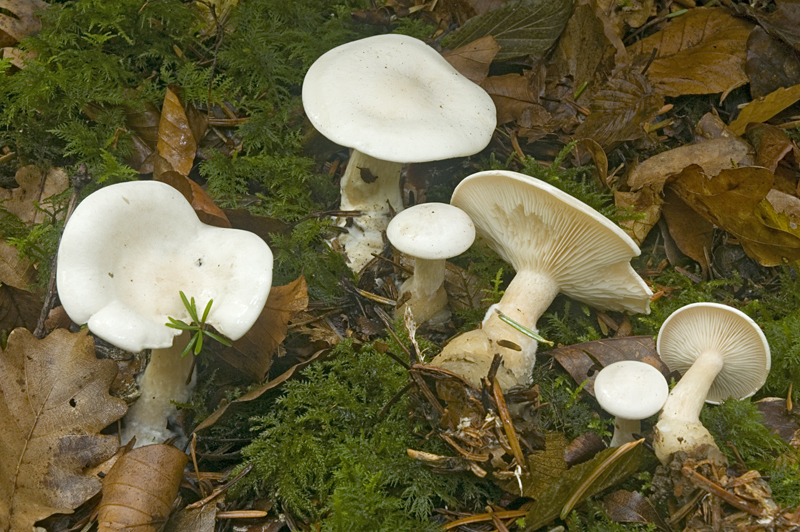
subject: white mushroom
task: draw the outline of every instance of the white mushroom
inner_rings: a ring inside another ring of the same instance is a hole
[[[647,363],[633,360],[614,362],[603,368],[597,375],[594,382],[594,394],[600,406],[608,413],[615,416],[615,429],[609,446],[614,447],[634,441],[633,435],[641,431],[640,421],[656,414],[662,407],[668,396],[669,388],[666,379],[660,371]]]
[[[339,239],[346,250],[352,269],[358,271],[383,249],[382,231],[386,228],[391,211],[399,212],[403,207],[400,185],[400,174],[403,163],[433,161],[474,154],[487,146],[496,125],[496,109],[490,96],[480,87],[459,73],[434,50],[418,39],[395,34],[376,36],[345,44],[327,52],[311,66],[304,80],[302,94],[305,111],[311,122],[322,135],[339,144],[354,149],[341,182],[341,209],[362,212],[348,232]]]
[[[231,339],[238,339],[247,332],[263,309],[271,284],[272,254],[263,240],[250,232],[209,226],[200,222],[191,206],[178,191],[166,184],[152,181],[136,181],[108,186],[90,195],[75,209],[64,231],[58,253],[57,285],[61,303],[72,320],[80,324],[86,323],[94,334],[123,349],[134,352],[152,348],[150,362],[140,379],[141,396],[128,412],[122,437],[124,443],[136,434],[139,445],[162,440],[175,435],[167,429],[167,421],[177,413],[170,401],[183,402],[188,400],[192,356],[181,359],[180,354],[189,339],[186,333],[177,341],[180,331],[165,326],[169,317],[192,321],[179,296],[180,291],[195,298],[201,313],[209,300],[213,303],[206,322]]]
[[[475,240],[475,227],[468,215],[460,209],[451,205],[440,203],[425,203],[408,208],[394,217],[387,227],[387,236],[392,245],[400,251],[415,258],[414,275],[405,281],[400,290],[401,299],[405,293],[410,293],[410,299],[396,309],[396,316],[403,316],[406,308],[410,309],[417,323],[442,323],[450,317],[446,310],[447,296],[443,285],[444,281],[446,260],[465,252]]]
[[[504,360],[497,374],[502,389],[530,382],[537,346],[535,340],[501,320],[501,314],[535,332],[536,323],[559,292],[597,308],[617,311],[648,312],[651,291],[630,265],[629,260],[639,254],[639,248],[619,227],[590,207],[550,185],[529,176],[510,171],[486,171],[464,178],[454,192],[451,203],[467,212],[475,224],[478,235],[517,271],[499,303],[488,310],[481,329],[462,334],[451,341],[431,363],[455,371],[477,386],[487,373],[495,353],[501,354]]]
[[[726,462],[707,429],[700,422],[699,415],[705,402],[718,403],[727,399],[742,399],[753,395],[765,382],[771,365],[770,349],[764,334],[755,322],[739,310],[717,303],[698,303],[681,307],[664,321],[658,335],[657,348],[660,356],[670,370],[681,372],[683,376],[670,393],[655,428],[654,449],[658,458],[664,463],[675,451],[692,452],[707,444],[706,455],[720,463]]]

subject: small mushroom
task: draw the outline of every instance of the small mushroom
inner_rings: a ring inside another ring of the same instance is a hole
[[[179,295],[180,291],[195,298],[201,313],[208,301],[214,300],[206,322],[233,340],[240,338],[248,331],[262,311],[271,285],[272,254],[265,242],[253,233],[209,226],[200,222],[191,206],[177,190],[163,183],[151,181],[135,181],[108,186],[90,195],[75,209],[64,230],[57,257],[57,286],[62,305],[72,320],[89,328],[96,335],[116,346],[134,352],[152,348],[150,362],[139,380],[141,395],[124,419],[123,444],[135,435],[139,444],[146,444],[173,436],[166,423],[178,413],[172,401],[187,402],[191,391],[187,386],[193,365],[192,356],[181,359],[180,354],[189,339],[188,333],[175,340],[181,332],[166,326],[168,316],[188,322],[192,320]]]
[[[724,465],[727,461],[698,417],[705,402],[718,403],[728,399],[741,399],[752,396],[765,383],[771,364],[770,349],[764,334],[755,322],[739,310],[717,303],[696,303],[679,308],[664,321],[658,335],[657,348],[660,356],[669,369],[684,374],[670,392],[655,428],[654,449],[657,457],[665,464],[671,454],[680,451],[689,453],[700,450],[705,444],[708,458]]]
[[[321,134],[336,143],[354,149],[341,182],[341,209],[362,213],[338,240],[344,247],[353,270],[358,271],[383,249],[382,233],[386,228],[390,215],[403,209],[399,174],[404,163],[433,161],[475,154],[487,146],[496,126],[496,110],[491,97],[480,87],[459,73],[431,47],[413,37],[391,34],[371,37],[348,43],[328,51],[310,67],[303,82],[302,95],[305,111],[310,121]]]
[[[400,286],[400,297],[409,292],[410,299],[396,309],[396,316],[403,316],[406,308],[410,309],[417,323],[442,323],[450,317],[446,309],[447,297],[444,286],[446,260],[465,252],[472,244],[475,238],[475,227],[468,215],[460,209],[451,205],[440,203],[424,203],[409,208],[396,215],[389,223],[387,229],[387,236],[392,245],[400,251],[415,258],[414,274]]]
[[[619,227],[587,205],[548,184],[524,174],[506,171],[485,171],[466,177],[454,191],[451,203],[465,211],[473,219],[478,236],[516,269],[516,275],[506,289],[501,301],[487,312],[482,328],[455,337],[431,363],[460,374],[475,386],[487,375],[495,352],[504,358],[496,376],[502,388],[529,384],[538,343],[531,336],[510,326],[501,316],[535,332],[537,321],[559,292],[599,309],[649,313],[650,290],[628,262],[640,253],[639,248]]]
[[[602,369],[597,375],[594,382],[594,392],[599,405],[608,413],[615,416],[615,428],[610,446],[615,447],[635,440],[633,434],[638,434],[641,430],[640,420],[648,418],[659,412],[667,399],[669,388],[665,377],[658,369],[644,362],[628,360],[611,363]]]

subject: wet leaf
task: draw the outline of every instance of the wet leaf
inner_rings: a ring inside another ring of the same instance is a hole
[[[747,43],[746,73],[750,80],[750,93],[753,98],[758,98],[766,95],[778,89],[800,84],[800,53],[776,38],[771,37],[762,27],[757,26],[751,33]]]
[[[655,523],[661,530],[672,530],[658,513],[651,502],[638,492],[633,492],[625,490],[619,490],[610,494],[603,498],[603,505],[610,519],[616,522],[629,523],[640,523],[644,524]]]
[[[125,401],[109,396],[108,389],[117,371],[115,362],[108,360],[99,360],[95,357],[94,342],[85,331],[75,334],[58,329],[42,340],[38,340],[26,329],[16,329],[9,336],[7,348],[0,357],[0,446],[3,450],[0,460],[0,531],[30,531],[35,522],[55,513],[69,513],[101,490],[100,479],[85,473],[86,469],[98,465],[112,456],[118,447],[117,437],[101,435],[99,431],[123,416],[126,410]]]
[[[541,58],[557,40],[567,22],[572,6],[572,0],[513,0],[503,4],[489,12],[473,18],[445,39],[444,44],[450,48],[456,48],[489,35],[493,36],[497,43],[501,48],[495,57],[495,61],[504,61],[520,57],[531,56],[535,59]]]
[[[171,166],[178,173],[186,177],[192,169],[197,148],[197,143],[184,107],[179,96],[180,89],[171,85],[167,90],[160,118],[158,133],[157,151]]]
[[[469,43],[454,50],[441,54],[451,65],[463,75],[472,81],[477,84],[481,84],[488,75],[490,65],[499,51],[500,47],[493,37],[490,35]]]
[[[296,313],[306,310],[309,302],[305,278],[301,276],[290,284],[271,288],[265,307],[253,326],[242,338],[234,342],[232,346],[223,350],[219,355],[223,360],[258,383],[264,379],[270,367],[273,353],[285,338],[289,322]]]
[[[800,234],[789,227],[790,221],[786,216],[775,212],[769,202],[763,201],[772,187],[774,175],[768,169],[757,167],[747,167],[722,170],[719,175],[709,178],[698,165],[690,165],[671,182],[671,186],[684,201],[711,223],[736,236],[746,253],[764,266],[776,266],[781,264],[783,259],[795,260],[800,259]]]
[[[22,327],[32,331],[36,328],[43,304],[39,295],[6,285],[0,286],[0,331],[10,331],[18,327]]]
[[[730,130],[739,135],[744,134],[747,124],[751,122],[759,123],[768,120],[788,107],[800,100],[800,85],[795,85],[786,89],[780,88],[765,96],[752,101],[743,108],[735,120],[729,124]]]
[[[62,168],[53,168],[46,174],[34,165],[27,165],[19,169],[14,177],[19,187],[12,189],[0,189],[0,201],[4,200],[3,207],[11,213],[19,217],[22,222],[29,225],[42,223],[46,215],[36,207],[36,203],[40,204],[49,197],[66,191],[69,187],[69,178]]]
[[[651,121],[663,105],[663,97],[655,92],[647,79],[637,69],[625,68],[620,70],[597,93],[590,106],[591,113],[575,131],[574,138],[579,139],[590,138],[597,142],[604,150],[609,151],[621,142],[643,138],[647,133],[643,126]]]
[[[561,515],[562,520],[577,504],[607,488],[624,481],[637,471],[643,451],[640,441],[626,444],[618,448],[610,448],[600,453],[593,459],[570,469],[554,480],[547,490],[543,493],[530,508],[525,518],[526,529],[533,530],[545,525]]]
[[[621,338],[603,339],[556,348],[549,352],[554,359],[570,374],[576,383],[580,384],[588,380],[583,390],[594,396],[593,384],[597,373],[604,367],[615,362],[625,360],[635,360],[650,364],[667,376],[670,372],[658,356],[653,338],[649,336],[632,336]]]
[[[732,16],[727,10],[720,8],[695,8],[689,10],[686,14],[672,19],[663,30],[637,42],[628,49],[631,54],[650,56],[652,49],[658,49],[656,56],[646,74],[660,93],[672,97],[690,94],[727,93],[749,81],[744,70],[745,58],[745,46],[753,24]]]
[[[41,28],[41,22],[35,14],[38,11],[48,7],[48,3],[41,0],[0,0],[0,48],[14,45],[23,38],[37,31]],[[4,11],[12,15],[5,14]]]
[[[709,257],[711,256],[714,230],[713,224],[706,220],[683,201],[669,186],[664,192],[664,202],[662,206],[662,212],[671,236],[681,252],[697,262],[700,265],[704,279],[708,277],[709,267]]]
[[[184,452],[170,445],[157,444],[136,448],[120,457],[103,480],[103,497],[98,512],[98,532],[115,532],[121,530],[135,530],[139,532],[158,532],[169,515],[176,497],[188,458]]]

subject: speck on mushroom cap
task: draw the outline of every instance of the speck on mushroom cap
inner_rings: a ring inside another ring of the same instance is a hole
[[[679,371],[682,375],[689,369],[699,355],[708,350],[715,350],[724,357],[724,365],[711,387],[706,399],[710,403],[718,403],[728,398],[742,399],[753,395],[765,382],[771,366],[771,357],[768,343],[759,326],[749,317],[737,309],[716,303],[695,303],[683,307],[674,312],[664,321],[658,335],[657,348],[659,355],[671,371]]]
[[[375,158],[400,163],[434,161],[477,153],[488,144],[496,126],[496,109],[490,96],[480,87],[459,73],[433,49],[418,39],[394,34],[371,37],[348,43],[328,51],[310,67],[303,82],[302,95],[305,112],[314,126],[327,138],[341,145],[354,148]]]
[[[169,347],[179,331],[164,326],[168,316],[187,321],[191,319],[180,299],[179,290],[195,300],[200,314],[209,300],[213,302],[207,322],[232,339],[238,339],[248,331],[263,309],[271,284],[272,254],[265,242],[254,234],[246,231],[213,227],[200,222],[191,206],[177,190],[163,183],[151,181],[137,181],[108,186],[93,193],[78,205],[66,225],[58,252],[57,286],[61,302],[72,320],[80,324],[87,323],[91,331],[114,345],[130,351]]]
[[[452,258],[466,251],[475,240],[475,227],[469,216],[462,209],[443,203],[424,203],[406,209],[397,214],[390,222],[386,231],[389,240],[395,248],[408,255],[418,258],[431,260]]]
[[[542,181],[523,174],[507,171],[485,171],[468,176],[455,189],[450,203],[466,211],[475,224],[477,232],[503,259],[512,264],[517,271],[532,270],[548,274],[567,296],[597,308],[648,313],[651,291],[628,262],[640,253],[638,246],[615,224],[590,207],[560,190]]]
[[[647,418],[657,413],[663,406],[669,394],[669,389],[666,379],[658,369],[644,362],[628,360],[616,362],[605,367],[597,374],[594,384],[594,390],[595,396],[600,406],[610,414],[624,419],[639,420]]]

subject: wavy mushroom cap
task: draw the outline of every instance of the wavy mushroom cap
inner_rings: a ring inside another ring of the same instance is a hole
[[[594,392],[599,405],[610,414],[624,419],[635,420],[645,419],[657,413],[663,406],[669,394],[669,389],[666,379],[658,369],[644,362],[628,360],[613,363],[603,368],[597,375],[594,382]]]
[[[715,351],[724,358],[723,366],[713,383],[706,397],[707,402],[716,404],[728,399],[741,399],[752,396],[765,382],[771,366],[771,357],[768,343],[759,326],[743,312],[725,305],[714,303],[695,303],[683,307],[673,313],[664,321],[658,335],[657,344],[658,353],[670,370],[684,374],[701,354],[707,351]]]
[[[488,145],[496,125],[496,109],[491,97],[480,87],[458,72],[434,50],[418,39],[393,34],[375,36],[344,44],[325,53],[309,68],[303,83],[302,96],[305,112],[316,129],[327,138],[338,144],[355,149],[378,159],[400,163],[433,161],[474,154]]]
[[[639,248],[623,230],[592,208],[553,186],[526,175],[509,171],[487,171],[474,174],[464,179],[455,189],[450,203],[465,211],[475,223],[477,234],[506,261],[518,271],[531,270],[546,274],[558,284],[561,292],[574,299],[600,309],[649,313],[649,303],[652,292],[630,265],[630,260],[640,254]]]
[[[200,222],[188,201],[171,186],[156,181],[135,181],[108,186],[90,195],[75,209],[64,231],[58,253],[57,285],[61,302],[72,320],[80,324],[87,323],[91,331],[108,342],[128,351],[169,347],[180,331],[165,326],[168,316],[189,322],[190,318],[179,296],[179,290],[195,300],[201,314],[209,299],[213,302],[207,322],[231,339],[238,339],[248,331],[262,311],[271,286],[272,272],[272,253],[264,241],[254,234],[246,231],[213,227]]]

